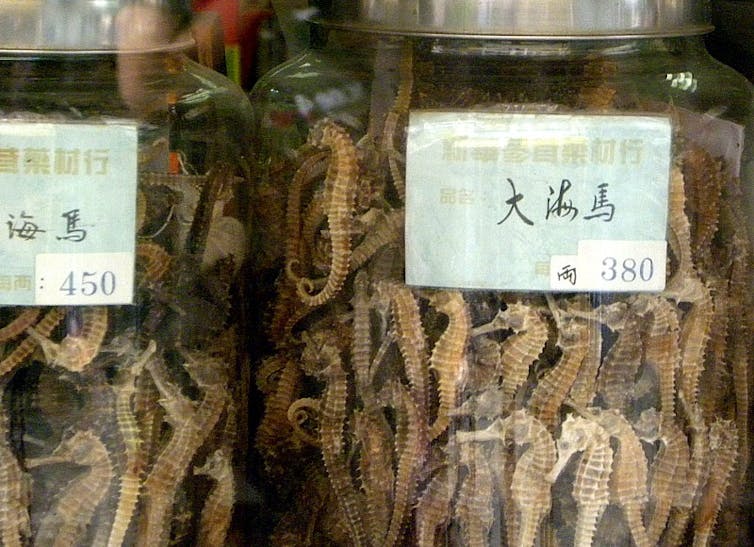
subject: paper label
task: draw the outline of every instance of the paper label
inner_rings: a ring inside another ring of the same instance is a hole
[[[0,126],[0,184],[2,191],[0,202],[0,259],[0,305],[79,305],[132,302],[133,296],[137,168],[137,126],[129,122],[105,124],[3,122]],[[70,273],[80,277],[70,280],[77,286],[93,280],[84,273],[111,271],[118,279],[117,291],[110,286],[109,274],[97,280],[109,294],[103,301],[102,289],[92,294],[88,282],[84,291],[77,287],[75,298],[63,282]]]
[[[646,258],[647,248],[652,248],[653,284],[634,284],[630,290],[662,290],[665,279],[658,283],[661,262],[664,270],[671,146],[671,123],[667,117],[650,115],[538,114],[486,112],[414,111],[410,115],[407,142],[406,175],[406,282],[410,285],[499,290],[576,290],[581,291],[626,290],[626,285],[609,285],[599,275],[599,265],[578,262],[582,274],[577,283],[565,288],[552,267],[565,265],[557,257],[576,257],[593,262],[595,249],[608,249],[615,242],[615,260]]]

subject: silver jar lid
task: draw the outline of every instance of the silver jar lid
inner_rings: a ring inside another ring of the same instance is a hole
[[[52,52],[67,53],[160,50],[168,48],[187,47],[186,38],[178,34],[179,27],[190,15],[188,0],[0,0],[0,52]]]
[[[386,33],[470,37],[491,37],[521,39],[573,38],[578,39],[644,36],[678,36],[708,33],[712,28],[708,21],[706,0],[329,0],[318,21],[327,26]]]

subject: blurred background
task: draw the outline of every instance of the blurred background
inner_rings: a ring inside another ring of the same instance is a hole
[[[310,0],[192,0],[192,7],[195,14],[194,33],[198,43],[202,62],[214,67],[248,90],[260,76],[270,69],[300,52],[307,46],[308,34],[306,19],[312,12]],[[754,0],[710,0],[711,18],[715,28],[714,32],[707,36],[707,45],[713,55],[754,81]]]
[[[712,20],[716,30],[707,39],[708,47],[711,53],[720,60],[747,76],[749,80],[754,81],[754,0],[712,0]]]

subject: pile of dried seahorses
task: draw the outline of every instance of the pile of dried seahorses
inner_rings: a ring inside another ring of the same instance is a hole
[[[246,397],[239,385],[239,332],[231,307],[231,292],[242,255],[226,250],[238,248],[238,242],[223,240],[223,227],[231,226],[230,235],[244,233],[241,221],[218,213],[230,204],[239,180],[226,167],[202,176],[143,174],[139,185],[136,301],[134,306],[32,307],[1,307],[0,364],[0,542],[4,545],[159,545],[178,544],[221,545],[228,531],[237,494],[233,469],[238,463],[238,402]]]
[[[308,141],[287,164],[273,165],[274,180],[289,178],[284,233],[284,260],[268,325],[274,351],[262,359],[255,378],[266,402],[255,440],[283,511],[270,539],[274,545],[623,545],[740,544],[741,499],[749,456],[749,342],[751,335],[750,246],[740,205],[740,188],[725,162],[688,140],[678,145],[670,179],[667,287],[661,294],[590,293],[577,295],[419,289],[403,284],[404,159],[399,150],[411,90],[410,70],[405,72],[394,106],[385,117],[382,132],[355,140],[342,124],[325,118],[312,127]],[[615,93],[597,94],[609,103]]]

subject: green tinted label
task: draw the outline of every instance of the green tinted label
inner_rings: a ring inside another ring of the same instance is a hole
[[[0,304],[26,305],[35,303],[52,304],[72,304],[126,303],[132,301],[132,290],[137,172],[137,129],[134,124],[124,123],[115,124],[27,123],[5,121],[0,124],[0,184],[3,190],[0,203]],[[97,256],[97,287],[81,286],[82,275],[94,271],[86,261]],[[103,256],[119,256],[111,269]]]
[[[616,259],[636,254],[640,263],[649,248],[653,265],[661,261],[664,269],[668,187],[671,151],[671,125],[668,118],[657,116],[534,114],[477,112],[416,111],[411,113],[407,141],[406,178],[406,281],[411,285],[508,290],[566,290],[551,267],[571,266],[567,281],[574,290],[612,290],[600,282],[602,269],[594,246],[609,250],[611,240],[621,244]],[[633,286],[632,290],[660,290],[665,278],[658,283],[655,267],[651,284]],[[582,256],[570,266],[562,259]],[[631,253],[631,241],[636,247],[636,253]]]

